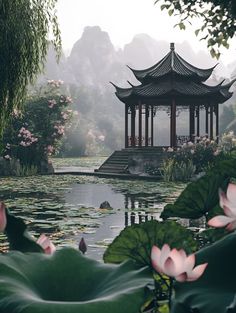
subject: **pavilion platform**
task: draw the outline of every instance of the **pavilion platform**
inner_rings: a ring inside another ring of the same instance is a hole
[[[151,165],[156,168],[160,168],[164,159],[167,157],[167,153],[163,151],[163,147],[154,147],[147,146],[149,147],[138,147],[132,148],[132,147],[114,151],[111,155],[95,172],[100,174],[104,173],[109,174],[131,175],[140,176],[145,175],[145,166],[149,166]],[[160,176],[159,174],[155,176]]]

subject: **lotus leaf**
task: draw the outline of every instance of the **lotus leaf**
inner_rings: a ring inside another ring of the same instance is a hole
[[[133,313],[137,313],[142,305],[145,301],[148,291],[145,287],[151,281],[149,277],[149,271],[145,268],[134,270],[132,262],[126,262],[119,265],[106,265],[83,256],[80,252],[71,248],[64,248],[49,256],[38,253],[31,253],[11,252],[6,255],[0,255],[0,312],[9,313],[83,313],[122,313],[126,312]]]
[[[196,219],[201,217],[205,215],[206,217],[211,210],[215,208],[219,201],[218,190],[220,188],[225,189],[231,177],[236,177],[236,159],[234,158],[229,160],[223,161],[217,167],[212,169],[208,174],[194,182],[190,183],[183,191],[177,199],[174,204],[167,204],[162,212],[161,217],[164,219],[171,217],[189,218]]]
[[[199,251],[196,255],[197,264],[208,262],[208,265],[203,275],[200,279],[193,282],[183,283],[176,283],[175,288],[176,293],[172,305],[171,313],[187,313],[191,312],[204,313],[225,313],[236,312],[236,303],[235,299],[236,293],[236,287],[235,283],[236,279],[236,248],[235,250],[236,242],[236,233],[229,235],[210,246]]]
[[[105,262],[110,263],[120,263],[128,259],[132,259],[140,266],[148,266],[152,267],[150,258],[152,246],[156,245],[161,248],[166,242],[172,247],[185,249],[189,253],[197,249],[197,242],[194,240],[192,232],[174,221],[159,222],[155,220],[145,222],[126,227],[113,241],[105,252],[103,257]]]

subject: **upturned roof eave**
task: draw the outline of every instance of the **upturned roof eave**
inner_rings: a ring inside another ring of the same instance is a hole
[[[133,69],[133,68],[127,65],[128,67],[133,73],[137,80],[141,82],[145,81],[146,80],[152,79],[154,80],[155,78],[159,79],[163,77],[172,73],[174,73],[183,77],[186,76],[186,78],[193,77],[194,79],[202,82],[207,80],[211,75],[214,69],[218,64],[217,64],[210,68],[204,69],[199,68],[191,64],[185,60],[177,53],[173,50],[171,50],[167,55],[158,62],[152,66],[146,69],[140,70]],[[183,74],[179,73],[178,72],[175,68],[176,60],[181,63],[181,65],[183,68]],[[162,74],[161,71],[161,67],[166,63],[170,63],[165,66],[169,69]],[[160,75],[155,75],[154,72],[157,72],[160,71]],[[185,72],[190,72],[190,74],[186,75]]]

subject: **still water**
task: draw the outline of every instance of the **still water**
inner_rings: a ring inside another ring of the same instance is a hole
[[[70,245],[76,248],[81,238],[84,237],[88,247],[87,255],[97,259],[101,259],[106,246],[116,237],[125,226],[154,218],[158,219],[165,204],[172,202],[177,197],[184,187],[184,185],[170,183],[97,178],[89,176],[79,176],[62,175],[58,176],[41,176],[18,178],[0,178],[0,200],[4,201],[11,212],[25,220],[29,230],[36,238],[42,233],[49,235],[53,242],[58,246]],[[7,242],[5,236],[0,234],[0,250],[7,250]],[[99,209],[100,205],[103,201],[108,201],[113,209],[111,210]]]

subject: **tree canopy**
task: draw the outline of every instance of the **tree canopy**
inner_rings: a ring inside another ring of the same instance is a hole
[[[201,34],[201,40],[207,40],[207,45],[210,50],[211,55],[214,57],[219,58],[220,54],[219,49],[220,46],[229,47],[229,39],[235,35],[236,31],[236,0],[156,0],[155,3],[160,3],[162,10],[166,9],[171,17],[174,13],[180,17],[178,25],[180,29],[186,29],[186,22],[189,22],[191,25],[191,19],[195,17],[199,17],[202,19],[203,23],[201,28],[195,30],[195,33],[197,36]]]
[[[49,33],[52,38],[52,41],[59,55],[61,48],[61,39],[57,19],[55,6],[58,0],[16,0],[12,1],[8,0],[0,0],[0,74],[0,131],[1,133],[12,111],[21,107],[26,91],[27,85],[33,81],[36,75],[42,70],[44,61],[46,56],[49,42]]]

